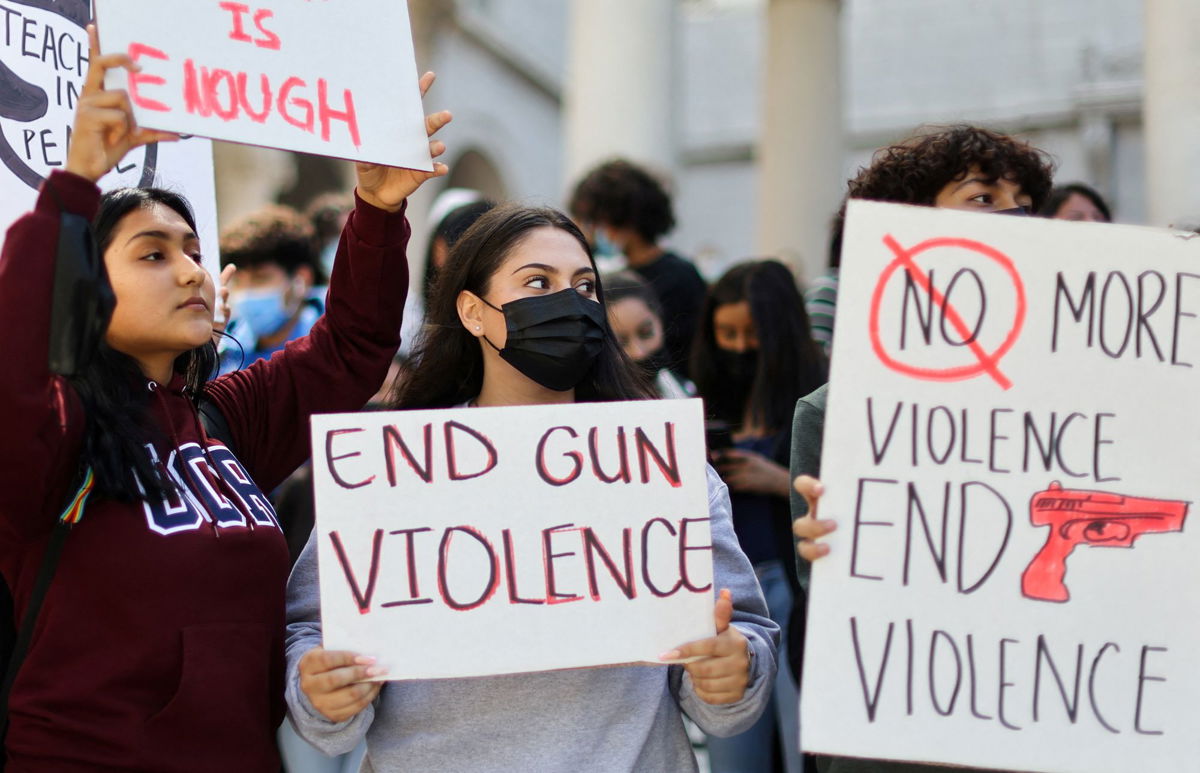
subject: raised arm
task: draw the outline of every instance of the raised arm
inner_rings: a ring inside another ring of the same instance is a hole
[[[309,455],[308,418],[315,413],[354,411],[361,408],[382,382],[397,348],[408,282],[406,251],[410,230],[404,216],[406,199],[426,180],[446,174],[447,166],[438,162],[431,173],[360,163],[356,164],[357,181],[355,207],[343,231],[332,273],[325,314],[307,336],[294,340],[268,360],[259,360],[245,369],[220,378],[209,385],[206,394],[220,410],[230,428],[237,455],[263,490],[273,489]],[[430,138],[452,119],[444,110],[426,117],[426,128]],[[437,157],[446,150],[442,142],[430,140],[430,156]],[[421,78],[422,94],[433,84],[432,72]]]
[[[103,89],[104,72],[115,67],[138,69],[125,54],[101,56],[97,49],[94,28],[89,28],[91,46],[89,70],[77,105],[65,170],[54,171],[43,183],[33,211],[21,217],[7,232],[0,255],[0,327],[5,331],[4,368],[0,376],[0,420],[4,426],[0,442],[0,539],[26,536],[49,529],[51,521],[36,517],[59,508],[78,459],[84,419],[77,396],[63,378],[51,374],[48,363],[52,309],[61,219],[70,214],[91,222],[101,196],[95,183],[132,149],[151,142],[175,139],[175,135],[137,128],[125,91]]]

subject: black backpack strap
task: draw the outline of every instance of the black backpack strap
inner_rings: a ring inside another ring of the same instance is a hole
[[[205,432],[209,438],[220,442],[234,452],[232,433],[226,419],[216,403],[203,396],[199,401],[197,408]]]
[[[53,529],[39,568],[25,613],[22,617],[13,648],[0,688],[0,750],[2,750],[8,726],[8,706],[11,689],[28,650],[39,613],[55,574],[67,536],[73,526],[80,518],[87,498],[91,491],[94,481],[91,468],[77,473],[70,489],[71,495]]]

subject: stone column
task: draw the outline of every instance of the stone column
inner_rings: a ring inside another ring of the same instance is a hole
[[[790,263],[802,281],[822,273],[826,262],[829,221],[844,194],[842,112],[840,89],[840,0],[769,0],[766,24],[766,53],[763,75],[763,118],[757,157],[758,181],[757,253],[776,256]]]
[[[675,21],[674,0],[570,0],[568,72],[564,92],[564,191],[569,191],[582,174],[597,163],[619,155],[669,172],[674,161],[672,73],[674,68],[673,46]]]
[[[1200,93],[1196,90],[1200,84],[1200,4],[1193,0],[1144,0],[1144,131],[1146,147],[1147,201],[1148,222],[1152,225],[1193,225],[1200,221]]]

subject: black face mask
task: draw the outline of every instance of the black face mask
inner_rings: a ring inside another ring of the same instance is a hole
[[[714,400],[714,406],[717,416],[733,424],[740,425],[757,372],[759,353],[757,349],[748,349],[742,352],[725,350],[718,347],[715,351],[715,358],[719,373]]]
[[[488,306],[504,313],[507,329],[506,345],[501,349],[484,336],[484,340],[500,353],[501,357],[528,378],[551,390],[564,391],[574,388],[587,374],[602,349],[604,337],[604,313],[600,303],[585,298],[571,288],[549,295],[529,297],[507,303],[499,308],[484,300]]]

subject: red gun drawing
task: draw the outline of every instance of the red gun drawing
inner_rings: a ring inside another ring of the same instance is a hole
[[[1143,534],[1177,532],[1182,530],[1189,502],[1135,497],[1100,491],[1065,489],[1055,480],[1047,490],[1034,494],[1030,503],[1030,518],[1034,526],[1051,526],[1045,544],[1022,574],[1022,592],[1027,598],[1065,603],[1071,597],[1063,581],[1066,571],[1066,560],[1076,545],[1083,544],[1101,547],[1131,547],[1136,539]]]

